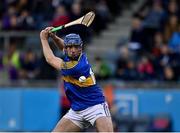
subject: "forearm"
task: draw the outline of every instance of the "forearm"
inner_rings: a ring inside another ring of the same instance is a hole
[[[61,58],[57,57],[53,54],[53,52],[50,47],[48,41],[49,33],[50,29],[49,27],[47,28],[46,29],[41,31],[40,33],[40,37],[42,46],[43,53],[45,58],[48,63],[49,64],[53,67],[57,69],[57,70],[61,70],[61,69],[63,66],[63,60]]]
[[[51,37],[53,40],[56,46],[61,50],[65,49],[64,48],[64,43],[63,39],[60,38],[55,35]]]
[[[41,39],[42,46],[43,50],[43,55],[44,53],[45,58],[48,63],[49,64],[53,67],[58,70],[61,70],[63,66],[63,60],[62,59],[55,56],[50,48],[47,40],[45,40]]]
[[[54,55],[49,45],[48,40],[42,39],[41,40],[42,48],[44,56],[47,62],[49,62],[54,56]]]

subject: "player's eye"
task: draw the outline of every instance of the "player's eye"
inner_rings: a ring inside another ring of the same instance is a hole
[[[70,48],[70,49],[74,46],[70,45],[68,46],[66,46],[66,48]]]
[[[79,45],[75,45],[72,47],[76,48],[80,48],[80,46]]]
[[[68,45],[70,46],[67,46],[65,47],[70,49],[73,48],[77,49],[82,47],[78,45]]]

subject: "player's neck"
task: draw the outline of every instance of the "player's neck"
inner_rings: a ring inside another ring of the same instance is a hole
[[[78,61],[81,54],[75,57],[72,57],[68,56],[68,58],[72,61]]]

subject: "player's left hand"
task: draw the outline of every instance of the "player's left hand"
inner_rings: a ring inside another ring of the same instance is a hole
[[[40,32],[40,36],[41,40],[48,40],[48,34],[47,30],[43,29],[45,30],[43,30]]]
[[[51,30],[52,29],[55,27],[47,27],[43,30],[42,30],[40,34],[41,38],[46,39],[47,40],[50,36],[53,40],[56,36],[55,33],[52,33]]]
[[[55,27],[46,27],[48,28],[44,29],[48,31],[48,36],[52,38],[52,39],[56,37],[56,32],[51,32],[51,30]]]

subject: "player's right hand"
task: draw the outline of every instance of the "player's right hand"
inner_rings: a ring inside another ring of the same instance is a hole
[[[40,34],[40,38],[43,40],[48,40],[48,34],[49,34],[48,30],[45,29],[41,31]]]
[[[53,38],[54,37],[56,36],[55,33],[52,33],[51,30],[52,29],[55,27],[46,27],[45,29],[41,31],[40,35],[41,39],[47,40],[49,36]]]
[[[53,38],[51,39],[56,39],[57,35],[56,37],[56,32],[51,32],[51,30],[55,27],[47,27],[49,31],[49,37]]]

